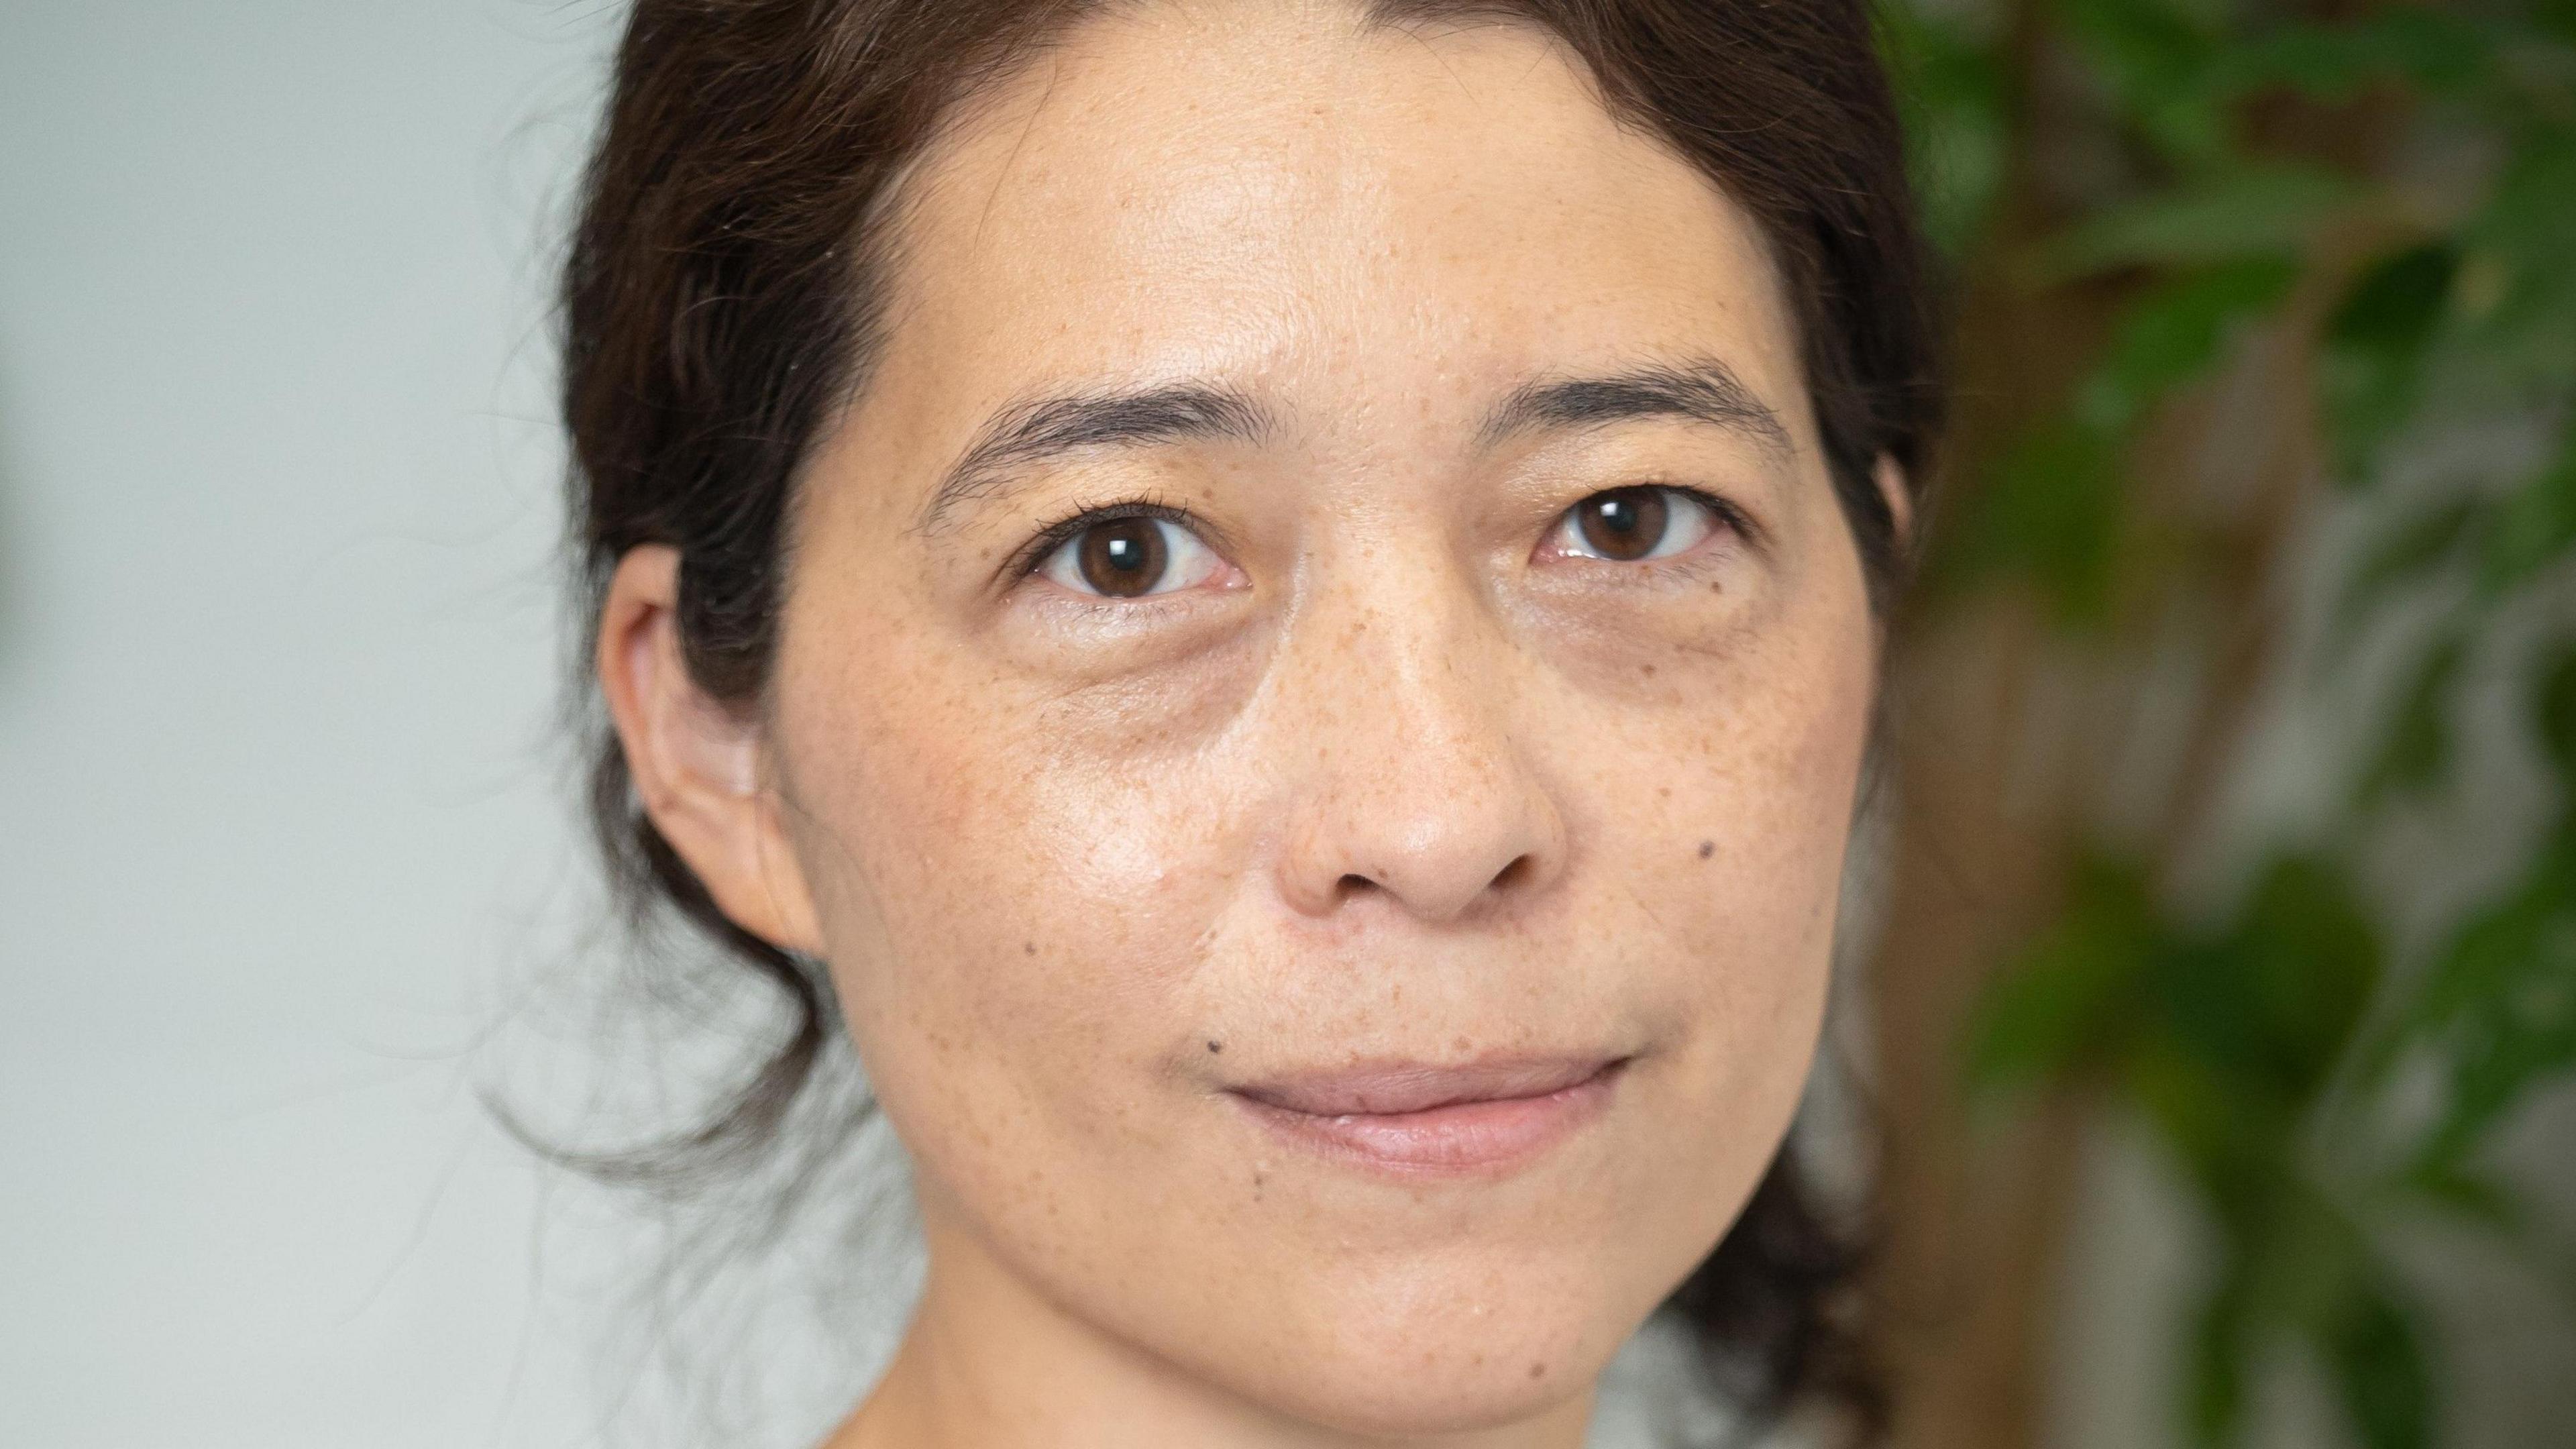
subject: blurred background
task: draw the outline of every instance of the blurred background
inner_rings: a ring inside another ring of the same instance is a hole
[[[1910,94],[1927,205],[1954,278],[1959,413],[1923,587],[1902,621],[1883,815],[1839,1024],[1884,1141],[1882,1271],[1907,1449],[2561,1448],[2576,1437],[2576,0],[2411,5],[2250,0],[1899,0],[1883,9],[1886,47]],[[646,1441],[694,1353],[632,1315],[633,1265],[676,1230],[536,1166],[478,1099],[493,1085],[580,1107],[592,1020],[551,1003],[614,955],[574,827],[556,710],[560,444],[550,405],[549,265],[621,6],[548,0],[7,0],[0,4],[0,1074],[0,1445],[576,1445]],[[900,1244],[867,1280],[831,1231],[759,1272],[689,1285],[670,1322],[762,1372],[724,1380],[730,1442],[793,1444],[862,1388],[909,1289]],[[1605,1445],[1643,1421],[1605,1410]]]

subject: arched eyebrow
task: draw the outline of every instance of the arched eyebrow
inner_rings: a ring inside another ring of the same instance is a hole
[[[1703,357],[1676,364],[1649,364],[1609,376],[1531,381],[1497,403],[1478,432],[1478,447],[1491,448],[1517,435],[1556,429],[1578,429],[1649,417],[1680,417],[1735,431],[1783,458],[1795,452],[1791,437],[1778,415],[1721,360]]]
[[[1227,387],[1179,383],[1130,391],[1100,391],[1036,398],[1006,406],[987,421],[935,489],[916,526],[923,533],[935,532],[959,505],[1005,492],[1015,476],[1031,465],[1068,452],[1094,447],[1224,439],[1256,443],[1270,435],[1275,420],[1255,399]]]

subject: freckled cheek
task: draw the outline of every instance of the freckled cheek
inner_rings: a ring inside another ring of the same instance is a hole
[[[1644,906],[1678,926],[1689,995],[1731,1029],[1804,1009],[1826,967],[1866,723],[1868,693],[1826,671],[1738,678],[1721,702],[1674,723],[1650,757],[1661,762],[1663,777],[1651,792],[1625,787],[1635,807],[1624,829]]]
[[[882,1020],[876,1030],[966,1035],[1059,1082],[1065,1061],[1130,1065],[1185,1035],[1168,987],[1191,969],[1223,875],[1210,864],[1207,800],[1191,798],[1187,782],[1151,771],[1066,759],[1048,740],[999,725],[936,727],[940,722],[855,710],[833,732],[839,738],[867,741],[812,806],[848,845],[837,867],[858,877],[822,896],[852,903],[829,928],[833,946]]]

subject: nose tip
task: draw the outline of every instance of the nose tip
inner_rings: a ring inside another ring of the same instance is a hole
[[[1362,871],[1343,871],[1328,896],[1316,903],[1323,911],[1374,891],[1400,901],[1407,913],[1429,920],[1456,920],[1487,895],[1508,895],[1538,873],[1527,850],[1516,854],[1488,879],[1476,879],[1476,864],[1466,860],[1451,870],[1425,852],[1399,864],[1386,864]]]
[[[1372,694],[1373,707],[1311,725],[1316,767],[1306,781],[1281,869],[1281,893],[1303,914],[1324,917],[1374,895],[1424,922],[1450,922],[1538,889],[1553,875],[1565,849],[1563,820],[1542,780],[1495,718],[1498,708],[1461,686],[1422,687],[1419,680]]]

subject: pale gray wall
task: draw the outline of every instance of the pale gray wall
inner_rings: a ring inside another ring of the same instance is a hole
[[[0,899],[0,1446],[181,1445],[271,1448],[573,1444],[591,1411],[570,1325],[537,1290],[536,1174],[481,1118],[465,1053],[560,915],[558,880],[576,865],[543,739],[556,647],[551,576],[559,447],[548,417],[540,214],[559,194],[589,115],[608,6],[509,0],[0,0]]]

